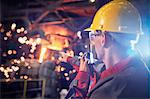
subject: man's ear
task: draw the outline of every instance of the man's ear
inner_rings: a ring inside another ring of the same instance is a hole
[[[105,46],[106,40],[106,35],[107,34],[103,33],[101,35],[100,41],[102,46]]]
[[[104,33],[102,34],[104,38],[103,43],[105,48],[109,48],[107,47],[111,46],[112,39],[111,39],[110,35],[107,34],[109,33]]]

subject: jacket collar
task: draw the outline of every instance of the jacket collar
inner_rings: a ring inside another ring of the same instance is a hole
[[[121,71],[126,68],[128,63],[130,62],[132,58],[130,57],[125,58],[124,60],[122,60],[113,66],[106,70],[101,73],[101,78],[99,79],[104,79],[108,77]]]

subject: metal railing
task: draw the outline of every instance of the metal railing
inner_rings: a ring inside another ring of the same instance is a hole
[[[44,97],[45,93],[45,91],[46,79],[33,79],[29,80],[19,79],[14,80],[12,79],[9,80],[5,79],[0,79],[0,83],[5,83],[6,81],[6,84],[9,83],[19,82],[23,82],[23,90],[21,90],[13,92],[5,93],[6,94],[18,93],[23,92],[22,97],[23,95],[23,99],[25,99],[27,95],[27,91],[33,91],[42,90],[41,98],[42,97]],[[42,84],[41,88],[34,88],[29,90],[27,89],[28,83],[29,82],[38,82],[38,84],[41,80]]]

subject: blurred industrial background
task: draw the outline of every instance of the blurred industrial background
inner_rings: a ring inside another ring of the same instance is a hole
[[[3,98],[54,98],[62,98],[67,92],[69,85],[77,73],[76,69],[72,67],[72,65],[64,62],[60,62],[60,52],[64,51],[65,52],[72,57],[77,56],[87,51],[88,51],[88,35],[83,30],[90,25],[96,11],[105,4],[112,0],[1,0],[0,3],[0,64],[0,97]],[[135,5],[140,12],[142,18],[143,28],[144,35],[141,37],[140,42],[138,46],[141,50],[144,59],[150,68],[150,0],[129,0]],[[82,36],[82,38],[79,37]]]

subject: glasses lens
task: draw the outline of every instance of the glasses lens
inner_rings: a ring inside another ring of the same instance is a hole
[[[96,37],[96,36],[100,36],[102,32],[101,30],[97,30],[95,31],[91,31],[90,34],[90,38],[92,39]]]

